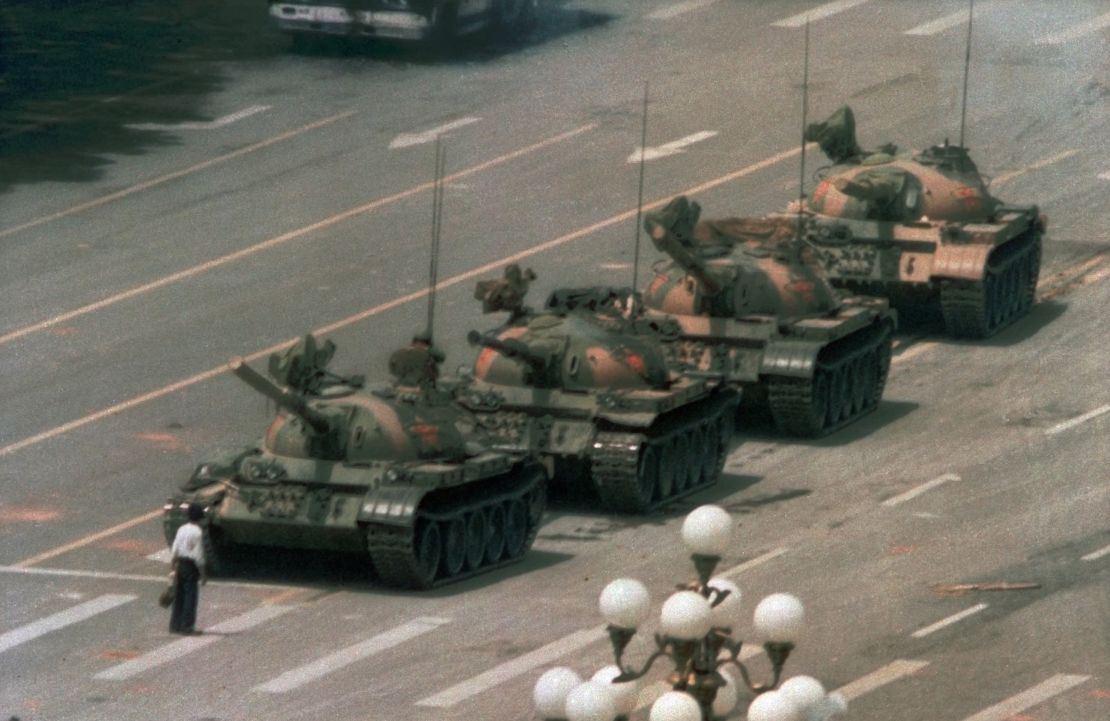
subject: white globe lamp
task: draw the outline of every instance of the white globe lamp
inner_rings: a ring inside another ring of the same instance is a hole
[[[636,681],[628,681],[614,684],[612,680],[621,675],[621,669],[615,665],[608,665],[597,671],[590,680],[601,685],[606,688],[612,698],[617,715],[630,716],[635,709],[640,684]]]
[[[650,613],[650,597],[645,585],[636,579],[622,578],[610,582],[603,590],[599,599],[599,611],[609,624],[620,628],[637,629]]]
[[[569,692],[566,698],[565,707],[565,718],[569,721],[613,721],[617,715],[616,708],[610,692],[604,685],[593,681],[589,681],[581,684]]]
[[[791,594],[777,593],[766,597],[757,606],[754,613],[754,623],[756,630],[765,641],[778,643],[795,643],[801,633],[804,620],[804,609],[799,599]]]
[[[787,697],[778,691],[771,691],[759,695],[753,700],[748,709],[747,716],[747,721],[803,721],[800,712],[796,705]]]
[[[685,641],[693,641],[703,638],[710,630],[712,623],[712,610],[708,601],[698,593],[687,590],[674,593],[663,605],[661,612],[661,630],[664,636]]]
[[[568,694],[574,689],[582,684],[582,680],[576,672],[566,667],[556,667],[550,669],[540,676],[535,685],[533,693],[534,705],[539,716],[544,719],[565,719],[565,705]]]
[[[701,710],[699,705],[695,699],[687,693],[672,691],[663,694],[654,702],[649,715],[649,721],[702,721]]]

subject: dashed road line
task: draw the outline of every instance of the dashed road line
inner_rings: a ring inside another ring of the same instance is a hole
[[[271,109],[269,105],[255,105],[210,121],[193,121],[170,124],[148,123],[129,124],[124,127],[140,130],[167,131],[194,130],[210,130],[220,128],[239,121],[256,114]]]
[[[359,643],[352,645],[298,668],[288,671],[257,687],[253,690],[268,693],[283,693],[293,690],[349,665],[432,631],[450,622],[450,619],[431,617],[421,617]]]
[[[34,576],[47,576],[110,580],[157,583],[166,584],[167,575],[129,574],[89,570],[29,567],[10,565],[0,565],[0,573]],[[293,589],[304,590],[303,588],[287,584],[247,581],[217,580],[211,580],[208,585],[257,589],[278,590]]]
[[[961,480],[960,476],[954,473],[946,473],[907,491],[883,501],[881,505],[885,507],[892,507],[898,505],[914,498],[932,489],[949,482],[957,482]]]
[[[1058,674],[1029,689],[968,717],[963,721],[1004,721],[1021,712],[1070,689],[1088,680],[1090,676]]]
[[[0,230],[0,238],[76,213],[106,204],[127,196],[199,171],[287,140],[309,131],[325,126],[352,116],[356,111],[348,111],[327,117],[231,152],[137,184],[124,189],[18,225]],[[6,342],[8,336],[0,337],[0,342]]]
[[[929,665],[929,661],[899,659],[836,690],[848,702],[894,681],[913,674]]]
[[[686,148],[692,145],[714,137],[719,133],[715,131],[701,131],[661,145],[638,148],[628,157],[626,163],[636,163],[660,159],[685,152]]]
[[[1081,415],[1053,426],[1045,431],[1046,435],[1054,435],[1070,429],[1088,421],[1110,412],[1110,404],[1106,404]]]
[[[966,24],[969,13],[965,10],[961,10],[935,20],[921,24],[904,32],[905,35],[918,36],[927,36],[937,34],[949,29]],[[999,4],[997,0],[981,0],[974,8],[973,19],[979,19],[980,15],[992,10]]]
[[[752,568],[774,559],[788,552],[788,548],[784,547],[780,547],[739,564],[716,575],[723,577],[729,577],[738,575]]]
[[[910,635],[914,638],[922,638],[938,631],[948,626],[956,623],[989,607],[988,603],[980,603],[976,605],[917,630]]]
[[[16,568],[24,568],[77,549],[140,524],[161,516],[163,511],[158,509],[133,518],[93,534],[25,559],[12,565]]]
[[[1038,170],[1071,157],[1079,153],[1078,149],[1069,149],[1042,159],[1022,168],[999,175],[992,179],[991,184],[995,188],[1023,175],[1033,171]]]
[[[94,675],[95,679],[115,681],[125,680],[190,654],[221,639],[223,635],[240,633],[293,610],[292,606],[269,605],[255,608],[245,613],[204,630],[204,635],[183,638],[162,646],[141,656],[111,667]]]
[[[776,27],[792,28],[803,27],[806,23],[827,18],[844,11],[869,2],[869,0],[836,0],[813,8],[808,11],[773,22],[772,25]]]
[[[416,133],[403,133],[396,136],[389,144],[389,149],[402,149],[435,141],[438,137],[456,129],[475,123],[480,122],[481,118],[475,117],[464,117],[430,129]]]
[[[646,17],[653,20],[664,20],[673,18],[689,12],[701,9],[718,2],[721,0],[687,0],[684,2],[680,2],[670,5],[662,7],[648,14]]]
[[[1056,33],[1036,40],[1035,44],[1039,45],[1062,44],[1110,26],[1110,12],[1099,16]]]
[[[893,357],[891,362],[895,364],[902,363],[937,346],[938,342],[933,341],[918,343],[914,343],[906,347],[906,349]]]
[[[1081,557],[1081,561],[1093,561],[1110,554],[1110,545],[1087,554]]]
[[[172,559],[172,549],[168,548],[164,548],[164,549],[148,555],[145,557],[149,560],[161,563],[169,563]]]
[[[52,632],[80,622],[135,600],[138,596],[125,594],[106,594],[12,630],[0,635],[0,653]]]
[[[416,705],[425,707],[448,708],[502,683],[607,637],[607,633],[604,627],[598,627],[575,632],[556,641],[493,668],[470,679],[416,702]]]

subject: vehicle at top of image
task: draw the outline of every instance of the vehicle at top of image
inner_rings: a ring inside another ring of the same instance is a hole
[[[828,434],[874,410],[881,399],[891,359],[892,335],[898,318],[885,299],[858,296],[844,297],[829,284],[798,237],[799,216],[790,214],[700,221],[700,205],[679,195],[663,209],[645,214],[644,226],[656,247],[671,257],[655,263],[655,277],[642,295],[645,317],[671,320],[680,328],[676,338],[665,344],[669,363],[721,375],[730,383],[742,389],[745,407],[767,407],[778,431],[809,438]]]
[[[400,40],[437,42],[487,29],[509,34],[528,31],[545,8],[553,4],[555,0],[293,0],[269,0],[269,15],[278,27],[296,38],[309,35],[343,35]]]
[[[484,429],[497,438],[496,448],[520,453],[539,452],[551,463],[553,482],[574,490],[584,483],[593,488],[605,511],[642,513],[716,483],[729,448],[739,394],[711,374],[679,373],[669,368],[663,354],[662,324],[629,317],[619,305],[620,293],[598,288],[556,290],[542,311],[534,311],[522,305],[525,291],[534,274],[510,265],[504,280],[479,282],[475,296],[483,301],[484,312],[509,311],[508,321],[490,332],[470,331],[469,342],[481,348],[471,372],[460,382],[456,398],[476,415]]]
[[[964,147],[943,143],[918,152],[900,152],[894,144],[864,152],[856,142],[853,112],[845,105],[824,122],[809,125],[806,140],[817,141],[833,165],[817,170],[819,181],[804,207],[813,214],[807,237],[833,284],[855,292],[885,296],[898,307],[939,304],[947,333],[955,337],[986,338],[1027,313],[1032,306],[1039,273],[1042,244],[1048,221],[1035,205],[1007,205],[991,195],[987,183]]]
[[[288,351],[270,356],[271,381],[237,358],[228,363],[235,376],[278,405],[278,412],[259,443],[203,462],[165,507],[164,532],[169,543],[185,519],[189,502],[203,505],[206,549],[212,571],[219,573],[219,562],[242,545],[366,553],[378,577],[389,587],[423,589],[448,583],[521,560],[535,539],[546,501],[546,471],[532,455],[495,450],[473,415],[452,401],[435,379],[442,354],[422,335],[390,357],[394,382],[364,389],[361,378],[336,376],[325,369],[336,348],[330,340],[320,346],[310,334]]]

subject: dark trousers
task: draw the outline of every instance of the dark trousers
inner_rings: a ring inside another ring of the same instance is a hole
[[[169,626],[170,632],[181,633],[192,631],[195,626],[198,601],[198,592],[199,570],[195,562],[189,559],[180,558],[176,561],[175,584],[175,592]]]

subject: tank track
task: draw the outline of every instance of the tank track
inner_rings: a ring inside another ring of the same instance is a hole
[[[454,505],[448,510],[436,510],[418,509],[412,525],[403,527],[377,523],[368,523],[365,529],[368,554],[380,580],[390,587],[409,589],[428,589],[452,583],[520,561],[531,547],[537,535],[546,502],[546,475],[538,468],[529,466],[523,469],[517,468],[512,473],[526,475],[525,483],[512,483],[515,487],[463,505]],[[486,523],[484,534],[487,544],[490,537],[489,510],[495,506],[504,508],[513,500],[523,501],[526,515],[526,526],[523,542],[516,553],[507,554],[492,563],[485,556],[476,566],[465,560],[461,569],[449,574],[444,560],[449,542],[441,531],[437,566],[430,578],[423,573],[415,554],[416,530],[424,524],[436,524],[442,531],[450,522],[464,519],[468,513],[481,509]],[[496,479],[483,479],[490,483]],[[501,480],[515,480],[510,477]]]
[[[733,431],[733,419],[739,398],[733,396],[729,399],[718,397],[704,401],[693,408],[682,409],[685,419],[665,418],[662,423],[644,433],[621,431],[602,431],[596,436],[590,458],[590,475],[605,510],[626,513],[643,513],[716,484],[723,469]],[[688,462],[691,457],[704,459],[700,466]]]
[[[782,432],[801,437],[816,437],[832,433],[874,410],[880,402],[889,370],[891,358],[892,329],[889,324],[880,323],[871,326],[862,342],[857,333],[842,339],[822,351],[813,376],[809,378],[773,377],[768,378],[768,405],[776,427]]]
[[[1041,251],[1041,236],[1037,234],[1026,242],[1014,241],[1000,246],[992,255],[982,281],[943,280],[940,289],[940,304],[947,332],[953,337],[979,339],[989,337],[1028,312],[1033,303],[1039,274]]]

